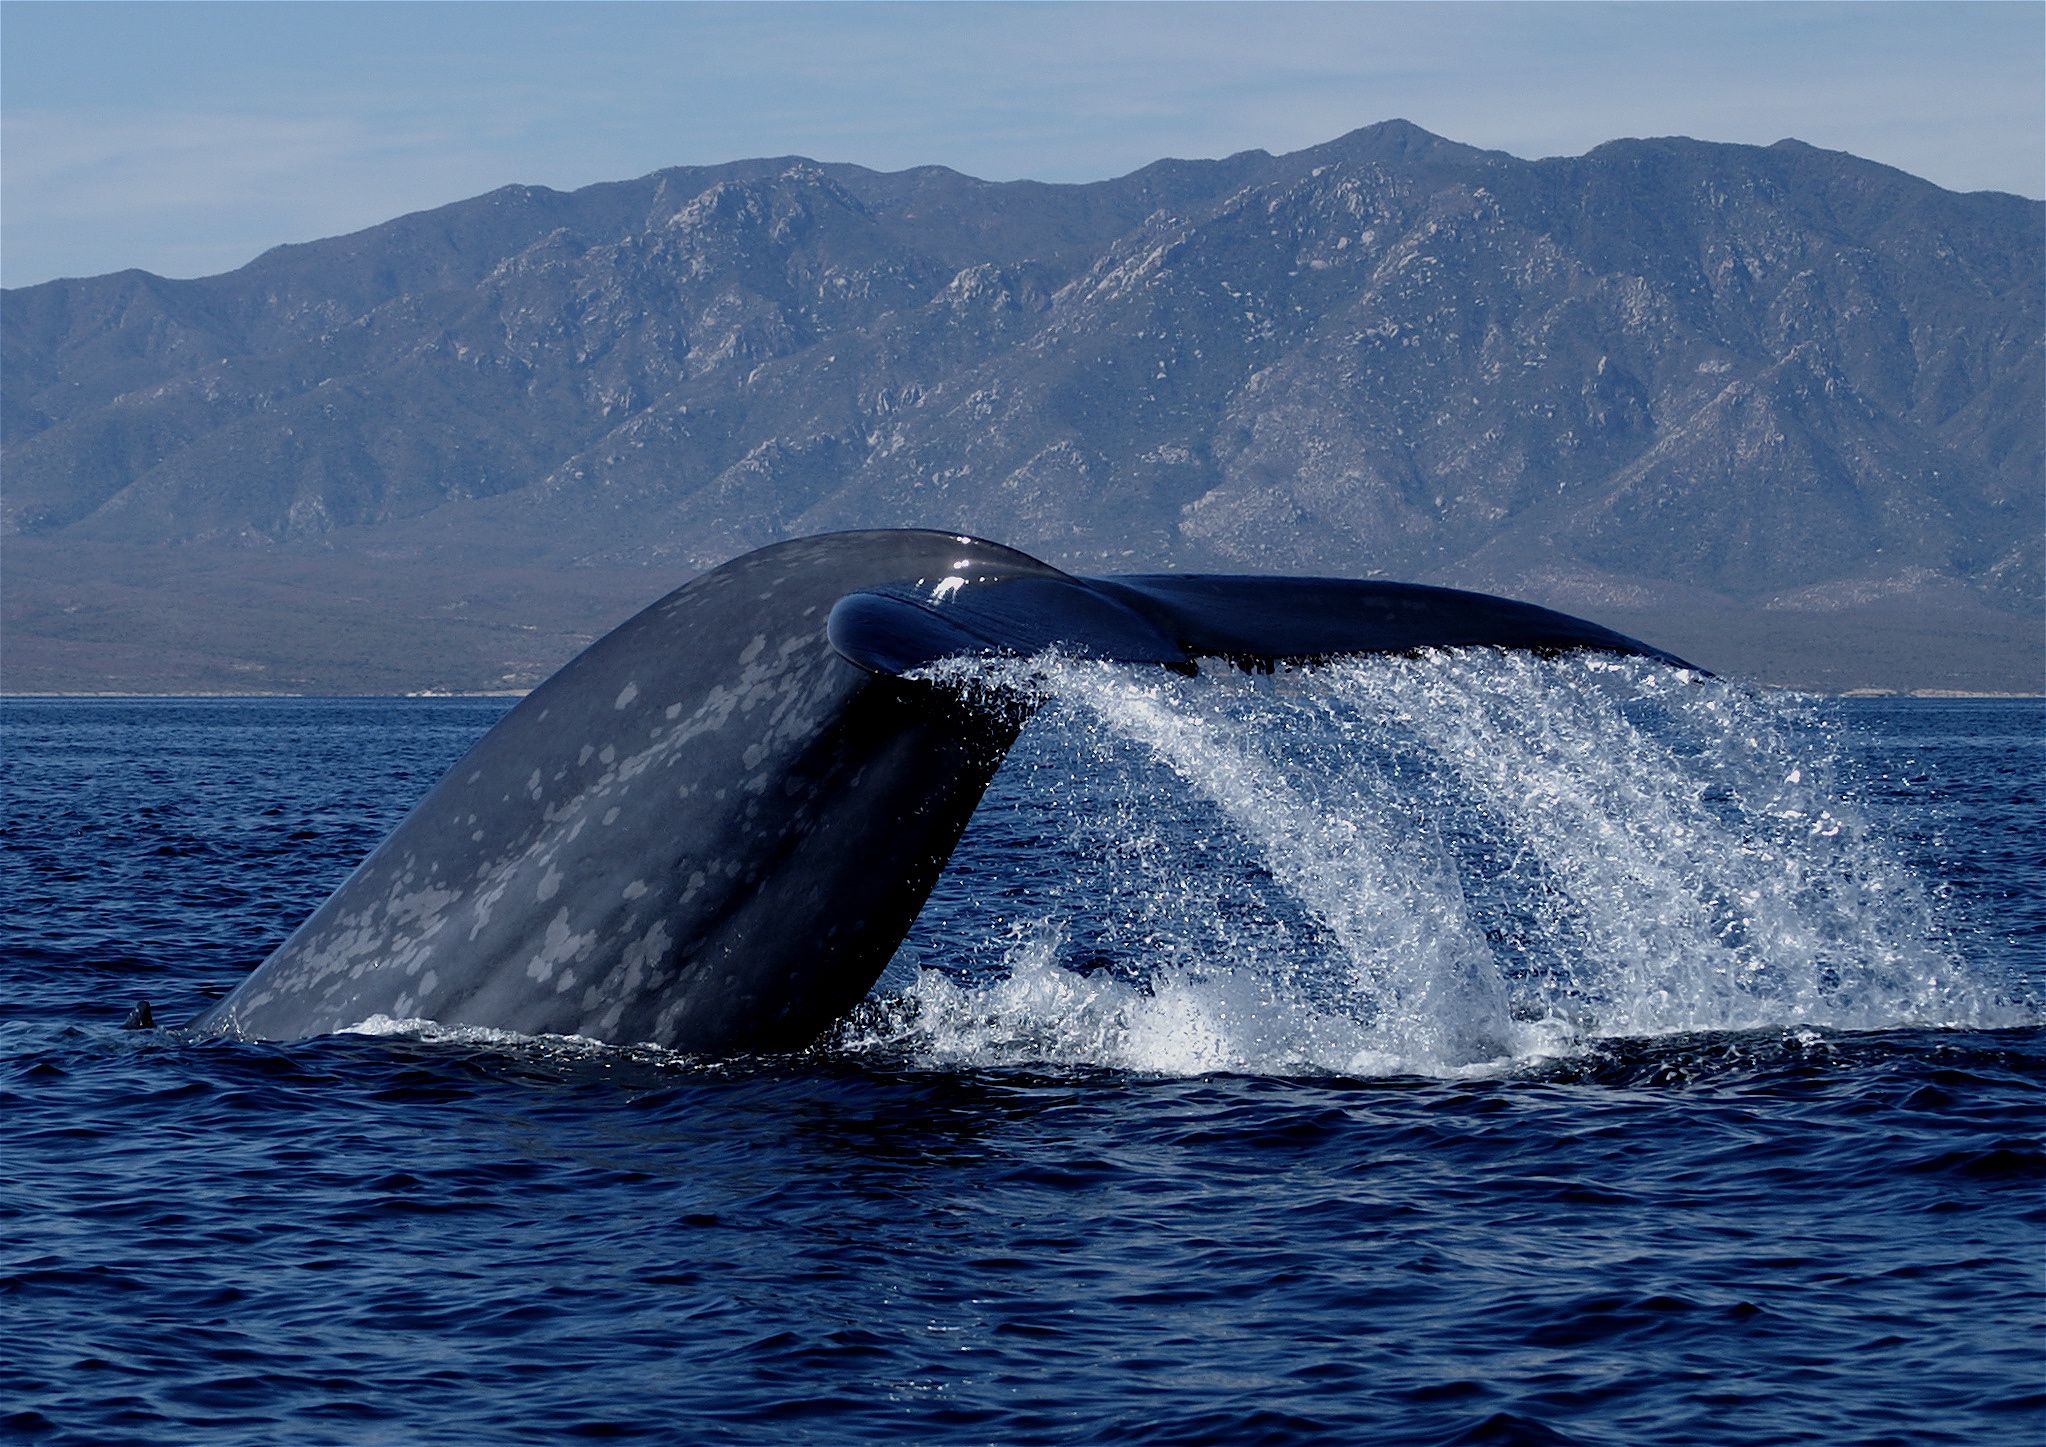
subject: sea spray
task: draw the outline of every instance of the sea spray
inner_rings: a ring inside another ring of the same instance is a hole
[[[1708,1031],[2017,1023],[2021,1014],[1963,968],[1923,888],[1876,832],[1839,776],[1837,740],[1810,703],[1640,662],[1585,654],[1551,659],[1476,650],[1350,662],[1256,678],[1221,668],[1197,678],[1061,658],[942,664],[929,675],[945,687],[1024,696],[1038,714],[929,910],[866,1009],[840,1033],[840,1043],[943,1065],[1027,1063],[1178,1073],[1484,1074],[1578,1049],[1594,1038]]]
[[[1494,824],[1526,863],[1518,876],[1543,884],[1533,896],[1535,970],[1573,966],[1563,991],[1603,1034],[1642,1034],[1805,1025],[1855,1029],[1907,1023],[1979,1023],[1989,997],[1958,985],[1956,953],[1937,926],[1925,891],[1883,844],[1837,776],[1838,743],[1808,706],[1731,684],[1593,656],[1555,662],[1495,654],[1430,668],[1416,659],[1331,669],[1331,694],[1383,719],[1400,714],[1417,742],[1451,770],[1469,807]]]

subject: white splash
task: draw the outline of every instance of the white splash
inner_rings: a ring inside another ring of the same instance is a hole
[[[467,1046],[487,1051],[564,1061],[593,1060],[608,1063],[631,1061],[662,1067],[705,1068],[703,1059],[649,1043],[618,1045],[574,1034],[530,1033],[494,1027],[448,1024],[418,1017],[398,1018],[377,1012],[335,1033],[385,1039],[414,1040],[437,1045]]]
[[[1003,848],[1002,829],[1021,835],[1013,875],[985,902],[985,878],[942,880],[935,909],[839,1044],[944,1066],[1039,1063],[1167,1073],[1486,1073],[1581,1049],[1590,1040],[1701,1031],[2016,1024],[2031,1018],[1966,969],[1925,893],[1838,781],[1838,742],[1811,709],[1735,684],[1597,655],[1548,660],[1483,651],[1357,662],[1264,680],[1221,671],[1195,679],[1066,660],[941,665],[929,675],[953,687],[1027,692],[1050,741],[1015,757],[1028,781],[999,783],[969,846]]]

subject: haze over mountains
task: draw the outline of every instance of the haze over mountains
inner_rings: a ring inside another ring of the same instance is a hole
[[[1582,157],[1526,162],[1389,121],[1301,153],[1158,164],[1095,185],[990,184],[935,167],[893,174],[787,158],[678,169],[567,194],[515,186],[348,236],[275,249],[234,273],[186,282],[133,272],[6,291],[0,322],[7,689],[524,687],[587,639],[706,565],[776,538],[840,527],[915,525],[970,529],[1083,571],[1189,568],[1380,575],[1491,588],[1588,614],[1723,668],[1810,686],[2039,688],[2046,567],[2046,205],[2003,194],[1960,195],[1844,153],[1665,140],[1615,141]]]

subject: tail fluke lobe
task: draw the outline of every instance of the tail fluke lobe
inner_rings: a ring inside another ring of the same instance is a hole
[[[1373,653],[1403,653],[1425,648],[1483,646],[1546,652],[1586,649],[1647,658],[1676,667],[1693,668],[1676,656],[1587,620],[1524,602],[1474,592],[1416,584],[1327,578],[1181,574],[1080,578],[1048,571],[1024,576],[953,577],[865,590],[842,597],[832,611],[828,633],[838,652],[874,672],[900,674],[942,658],[975,654],[1023,656],[1054,649],[1076,656],[1194,671],[1198,658],[1219,658],[1252,670]]]

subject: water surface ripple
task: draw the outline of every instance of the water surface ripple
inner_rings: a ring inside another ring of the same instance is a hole
[[[2039,1097],[2046,920],[2039,822],[2046,724],[2037,701],[1785,701],[1729,686],[1486,658],[1364,667],[1336,680],[1167,680],[1067,666],[955,684],[1036,688],[1044,706],[881,988],[830,1042],[801,1056],[708,1063],[637,1050],[395,1026],[283,1047],[118,1028],[138,997],[175,1023],[231,986],[319,901],[505,705],[490,700],[6,701],[0,995],[0,1424],[25,1441],[551,1442],[579,1436],[746,1442],[1969,1443],[2036,1440],[2046,1428]]]

